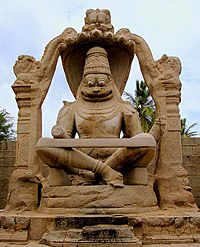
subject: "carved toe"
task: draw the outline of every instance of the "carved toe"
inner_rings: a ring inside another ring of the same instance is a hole
[[[124,186],[123,182],[123,178],[118,178],[114,179],[112,181],[108,182],[108,184],[114,186],[115,187],[119,187],[123,188]]]
[[[107,174],[106,179],[104,176],[104,180],[108,183],[106,184],[111,185],[115,187],[124,187],[123,181],[123,177],[121,173],[117,172],[114,170],[113,169],[111,173],[111,171]]]

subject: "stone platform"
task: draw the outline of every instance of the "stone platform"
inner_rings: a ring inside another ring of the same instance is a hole
[[[167,245],[174,244],[178,244],[181,246],[200,246],[200,212],[189,212],[177,210],[169,211],[171,210],[161,211],[157,211],[137,214],[117,215],[71,215],[53,215],[26,212],[22,213],[0,212],[0,244],[6,242],[19,244],[24,247],[35,240],[39,247],[39,242],[42,246],[49,245],[47,246],[87,247],[98,247],[102,246],[107,247],[138,246],[138,247],[151,245],[156,246],[163,244]]]
[[[29,243],[25,244],[17,244],[17,245],[14,243],[10,243],[2,242],[0,243],[0,247],[46,247],[46,245],[38,243],[38,241],[30,241]],[[171,244],[155,244],[145,245],[145,247],[200,247],[200,243],[192,243],[180,244],[182,243],[176,244],[178,243],[174,244],[173,243]],[[143,244],[142,246],[144,246]]]
[[[42,196],[40,204],[39,212],[43,213],[58,214],[78,213],[89,214],[123,214],[149,211],[158,210],[157,203],[157,199],[155,194],[153,190],[150,186],[146,186],[138,185],[137,186],[125,185],[124,188],[117,188],[117,189],[112,186],[102,185],[97,185],[91,186],[67,186],[51,187],[47,187],[42,190]]]

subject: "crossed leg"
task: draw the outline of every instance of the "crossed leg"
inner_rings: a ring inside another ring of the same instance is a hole
[[[101,176],[104,181],[106,181],[107,184],[112,185],[116,187],[123,187],[123,176],[118,172],[111,168],[101,161],[95,159],[78,150],[74,148],[70,149],[60,148],[48,148],[38,147],[37,146],[36,151],[38,155],[44,163],[51,167],[57,168],[74,169],[82,169],[91,171]]]

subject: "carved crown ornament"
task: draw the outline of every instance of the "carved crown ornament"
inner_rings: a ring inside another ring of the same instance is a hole
[[[135,43],[132,36],[131,32],[127,29],[120,29],[118,32],[114,33],[114,29],[111,23],[111,18],[109,10],[90,9],[86,11],[85,24],[82,29],[82,32],[78,33],[73,29],[66,28],[62,34],[63,38],[63,49],[61,54],[62,62],[66,77],[73,94],[76,95],[77,90],[80,83],[83,75],[85,58],[88,50],[92,47],[97,46],[104,48],[107,52],[112,76],[121,94],[125,87],[130,71],[131,65],[135,52]]]

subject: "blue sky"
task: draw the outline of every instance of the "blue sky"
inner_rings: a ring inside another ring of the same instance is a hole
[[[182,101],[180,106],[181,118],[186,117],[188,126],[195,122],[199,124],[195,129],[200,133],[200,43],[200,0],[125,0],[121,1],[107,0],[81,0],[77,1],[65,0],[13,0],[9,1],[2,1],[0,11],[0,32],[1,36],[0,43],[0,106],[7,109],[14,118],[16,123],[18,110],[15,100],[15,96],[11,88],[15,78],[12,67],[20,54],[35,56],[36,60],[40,60],[46,45],[53,38],[61,33],[67,27],[74,27],[79,33],[84,24],[85,10],[92,8],[109,9],[111,12],[111,18],[116,32],[123,27],[129,28],[131,32],[139,35],[143,37],[149,45],[152,52],[156,60],[165,54],[179,57],[182,63],[182,72],[180,77],[182,84]],[[62,67],[59,61],[48,95],[43,106],[43,136],[50,136],[51,127],[55,124],[57,114],[62,105],[62,100],[72,101],[74,100],[66,82]],[[132,67],[131,73],[125,90],[129,92],[133,92],[135,87],[135,79],[141,80],[142,76],[139,70],[137,61],[135,57]]]

